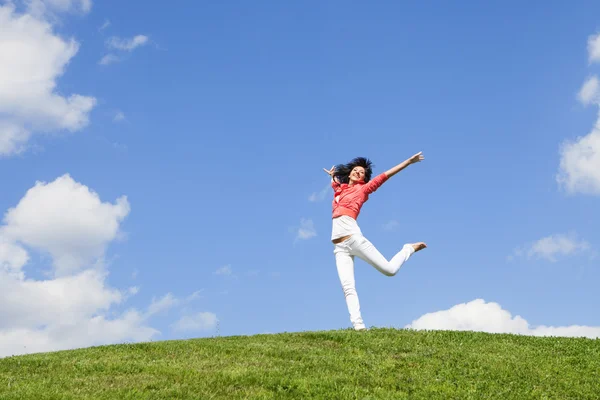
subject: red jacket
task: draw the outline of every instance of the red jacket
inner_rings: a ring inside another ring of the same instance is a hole
[[[367,183],[356,183],[351,186],[348,184],[340,184],[334,181],[331,185],[334,191],[334,198],[332,203],[333,211],[332,219],[344,215],[349,216],[356,220],[362,206],[368,199],[369,194],[375,192],[388,178],[385,173],[381,173],[381,174],[372,179]],[[337,202],[336,199],[339,195],[339,199]]]

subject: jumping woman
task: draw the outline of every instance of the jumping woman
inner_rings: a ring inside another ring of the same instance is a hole
[[[324,171],[330,175],[334,192],[331,239],[335,247],[334,252],[338,274],[344,293],[351,321],[355,330],[367,330],[361,315],[359,301],[355,287],[354,268],[354,257],[357,256],[387,276],[394,276],[413,253],[426,248],[426,244],[422,242],[407,244],[389,261],[362,234],[356,220],[362,206],[368,199],[370,194],[374,192],[387,180],[408,166],[423,160],[424,156],[420,152],[371,180],[372,172],[372,164],[370,160],[359,156],[346,164],[341,164]]]

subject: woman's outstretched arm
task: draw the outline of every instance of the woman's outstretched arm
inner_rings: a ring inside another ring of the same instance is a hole
[[[408,159],[399,164],[392,168],[386,171],[385,174],[388,178],[390,178],[408,166],[414,163],[421,162],[424,158],[421,151]]]
[[[370,194],[374,192],[385,182],[391,177],[408,166],[408,165],[422,161],[424,159],[423,155],[419,152],[413,156],[371,180],[364,186],[364,190],[366,194]]]

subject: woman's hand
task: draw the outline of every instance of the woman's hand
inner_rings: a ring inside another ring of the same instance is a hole
[[[419,152],[408,159],[409,163],[412,164],[422,161],[424,159],[424,155],[423,157],[422,152]]]
[[[335,166],[332,166],[330,170],[328,170],[324,168],[323,169],[329,176],[333,177],[333,175],[335,172]]]
[[[332,183],[336,183],[338,184],[340,183],[336,177],[334,176],[335,172],[335,166],[332,166],[330,170],[328,170],[324,168],[322,169],[331,177]]]
[[[389,178],[393,176],[408,166],[415,163],[422,161],[424,158],[421,151],[401,163],[385,172],[386,176]]]

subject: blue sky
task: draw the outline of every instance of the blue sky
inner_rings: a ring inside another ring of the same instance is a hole
[[[114,342],[347,328],[350,324],[329,240],[331,225],[331,195],[324,169],[362,155],[372,159],[378,174],[422,150],[426,160],[399,173],[369,198],[358,220],[364,234],[389,258],[407,242],[426,241],[429,248],[413,256],[394,278],[385,277],[360,260],[356,266],[357,288],[367,326],[472,329],[540,334],[542,326],[564,327],[549,333],[567,334],[600,336],[600,299],[594,291],[600,278],[599,259],[600,132],[593,130],[598,118],[600,41],[595,41],[600,25],[600,5],[593,2],[465,2],[377,3],[225,3],[185,2],[174,8],[161,3],[134,1],[122,4],[84,0],[0,2],[8,32],[0,33],[0,51],[15,51],[16,58],[0,59],[6,65],[0,85],[0,211],[5,215],[0,232],[0,262],[13,295],[4,305],[1,355],[24,352],[23,347],[40,351]],[[52,292],[48,287],[69,277],[76,280],[94,272],[88,283],[96,289],[71,296],[74,282]],[[100,318],[106,326],[95,337],[86,326]],[[56,331],[78,339],[70,343],[58,342]],[[45,319],[43,315],[70,315],[58,321]],[[64,107],[64,100],[75,94],[82,97]],[[30,59],[24,51],[42,43]],[[41,85],[38,75],[54,85]]]

